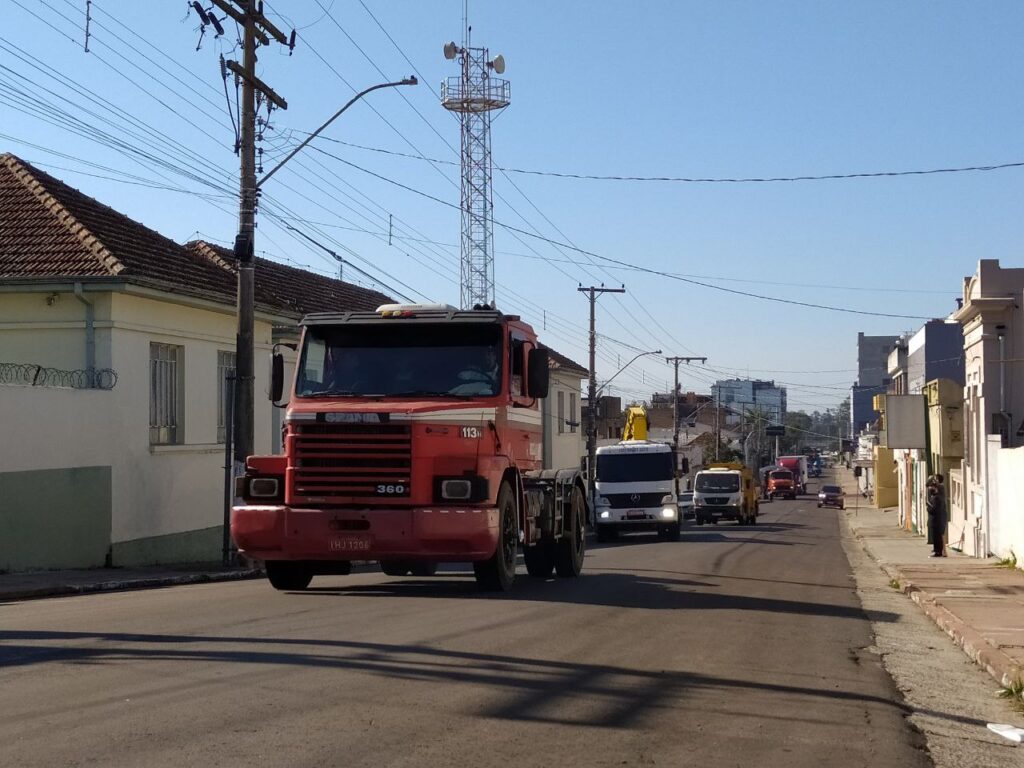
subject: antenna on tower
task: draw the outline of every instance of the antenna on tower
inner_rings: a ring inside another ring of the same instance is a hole
[[[464,42],[461,47],[452,41],[444,45],[443,52],[447,60],[459,60],[462,76],[446,78],[442,83],[441,100],[443,107],[459,115],[461,128],[461,201],[462,223],[461,252],[461,307],[468,309],[480,305],[495,306],[493,236],[492,164],[490,138],[492,112],[507,107],[510,102],[510,86],[508,81],[491,75],[504,73],[506,64],[503,56],[499,55],[491,59],[487,48],[475,48],[470,45],[471,28],[468,24],[468,0],[464,4]]]

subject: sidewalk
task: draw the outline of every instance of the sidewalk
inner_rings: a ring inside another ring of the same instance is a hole
[[[139,568],[111,568],[31,572],[0,574],[0,602],[16,600],[109,591],[151,588],[188,584],[230,581],[263,577],[262,570],[250,568],[226,568],[217,563],[197,563],[169,566],[158,566]]]
[[[897,508],[876,509],[856,492],[852,473],[839,469],[839,481],[848,494],[844,521],[850,533],[889,576],[894,586],[914,600],[937,625],[973,660],[985,669],[1004,687],[1024,678],[1024,571],[999,566],[995,558],[974,559],[949,550],[946,558],[928,558],[931,548],[924,537],[905,531],[899,524]]]

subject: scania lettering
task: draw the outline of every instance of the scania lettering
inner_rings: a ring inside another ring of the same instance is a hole
[[[578,577],[583,564],[586,510],[585,487],[577,469],[543,470],[541,400],[548,392],[548,355],[527,323],[492,309],[464,311],[440,305],[385,305],[375,312],[315,314],[304,318],[294,380],[285,415],[284,455],[249,457],[239,490],[246,503],[233,508],[231,531],[240,552],[264,563],[272,586],[282,590],[304,590],[316,574],[349,574],[352,560],[377,560],[387,575],[433,575],[438,562],[470,562],[481,588],[506,591],[513,583],[520,546],[530,576]],[[283,395],[283,357],[273,356],[271,396],[276,403]]]

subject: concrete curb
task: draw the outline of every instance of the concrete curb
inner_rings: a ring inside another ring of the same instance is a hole
[[[262,569],[254,569],[218,572],[197,572],[172,575],[108,580],[79,584],[49,584],[41,586],[5,590],[0,586],[0,600],[6,601],[75,595],[103,592],[145,589],[191,584],[235,581],[259,578],[264,576]]]
[[[879,561],[871,551],[864,538],[855,533],[849,522],[844,519],[847,531],[860,545],[863,550],[891,580],[897,583],[900,591],[918,605],[930,619],[960,647],[969,658],[985,670],[1002,686],[1008,686],[1015,681],[1024,679],[1024,670],[1010,657],[990,642],[979,632],[937,602],[936,598],[908,579],[898,567]]]

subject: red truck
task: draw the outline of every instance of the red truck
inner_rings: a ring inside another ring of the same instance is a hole
[[[793,473],[787,469],[776,469],[767,472],[767,495],[770,500],[777,498],[781,498],[796,499],[797,491]]]
[[[806,455],[794,455],[792,456],[781,456],[776,459],[775,464],[792,472],[797,494],[805,494],[808,478],[808,463]]]
[[[316,574],[350,574],[352,560],[378,560],[386,574],[432,575],[438,562],[471,562],[478,585],[487,590],[507,590],[512,586],[520,544],[530,576],[579,576],[584,558],[586,509],[585,486],[578,469],[543,470],[541,400],[548,395],[548,353],[527,323],[493,309],[461,310],[439,305],[384,305],[375,312],[313,314],[303,319],[294,380],[285,413],[284,456],[249,456],[237,489],[245,503],[232,509],[231,534],[241,553],[263,562],[271,585],[280,590],[304,590]],[[277,403],[284,392],[283,357],[274,354],[270,397]]]

